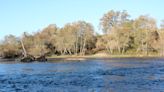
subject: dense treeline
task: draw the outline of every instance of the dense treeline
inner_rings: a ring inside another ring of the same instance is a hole
[[[105,52],[111,54],[117,54],[142,55],[160,55],[158,56],[164,55],[164,21],[161,22],[161,26],[159,29],[157,26],[156,20],[150,16],[142,15],[135,19],[130,19],[130,15],[125,11],[114,11],[112,10],[103,15],[103,16],[100,20],[100,27],[102,30],[104,34],[102,35],[95,33],[94,28],[91,24],[84,21],[79,21],[71,23],[66,24],[64,27],[60,28],[58,27],[54,24],[50,25],[42,30],[32,34],[26,33],[25,31],[21,37],[16,37],[13,35],[9,35],[5,37],[3,41],[1,41],[0,46],[0,53],[1,57],[8,58],[10,58],[19,57],[23,55],[22,43],[23,43],[28,54],[35,56],[44,55],[87,55],[94,54],[100,52]]]

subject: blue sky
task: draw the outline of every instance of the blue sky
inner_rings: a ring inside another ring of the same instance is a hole
[[[9,34],[13,34],[17,36],[19,36],[25,31],[30,33],[38,31],[38,30],[43,28],[50,24],[56,24],[60,27],[69,22],[71,22],[79,20],[84,20],[93,24],[97,32],[101,33],[102,32],[98,28],[99,21],[103,14],[112,9],[115,10],[127,10],[128,12],[131,16],[131,18],[135,18],[139,16],[140,15],[147,14],[157,19],[158,25],[160,22],[160,20],[164,19],[164,11],[163,13],[164,5],[164,0],[0,0],[0,39],[2,39],[5,35]]]

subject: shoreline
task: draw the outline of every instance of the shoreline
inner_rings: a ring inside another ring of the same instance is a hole
[[[102,59],[129,59],[127,58],[132,59],[139,58],[143,59],[141,58],[145,59],[143,58],[147,59],[145,58],[151,58],[149,59],[154,58],[164,58],[164,56],[152,55],[147,56],[145,55],[139,55],[141,56],[137,55],[99,55],[101,56],[95,55],[86,55],[82,56],[78,55],[80,56],[73,55],[69,55],[55,56],[52,55],[52,56],[45,57],[49,60],[46,62],[56,62],[60,61],[58,62],[63,61],[84,61],[86,60],[99,59],[97,60]],[[14,62],[16,61],[17,63],[18,59],[19,58],[12,58],[8,59],[0,58],[0,62]]]
[[[164,56],[152,55],[147,56],[145,55],[139,55],[141,56],[135,55],[114,55],[100,56],[89,55],[81,56],[77,56],[73,55],[71,56],[68,55],[64,56],[51,56],[46,58],[51,61],[54,60],[61,60],[70,61],[81,60],[96,59],[115,59],[119,58],[117,59],[122,58],[164,58]]]

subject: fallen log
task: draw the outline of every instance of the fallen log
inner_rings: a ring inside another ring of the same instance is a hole
[[[37,57],[37,58],[31,55],[27,55],[26,57],[21,58],[21,60],[19,61],[23,62],[28,63],[36,61],[41,62],[46,62],[47,60],[48,59],[44,56],[46,55],[44,55]]]
[[[29,63],[35,61],[35,57],[31,55],[28,55],[22,58],[21,59],[20,61],[22,62]]]
[[[24,45],[22,40],[21,39],[21,43],[23,51],[23,59],[22,57],[20,61],[22,62],[26,62],[27,63],[36,61],[41,62],[46,62],[47,60],[45,56],[46,55],[42,55],[36,58],[37,57],[27,54],[27,52]]]
[[[39,62],[46,62],[47,61],[47,57],[46,59],[45,55],[43,55],[34,59]]]

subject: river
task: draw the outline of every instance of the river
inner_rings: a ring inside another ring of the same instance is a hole
[[[69,61],[51,62],[41,63],[37,62],[31,63],[11,63],[9,62],[0,64],[0,92],[164,92],[164,59],[160,58],[114,58],[112,59],[91,59],[80,61]]]

